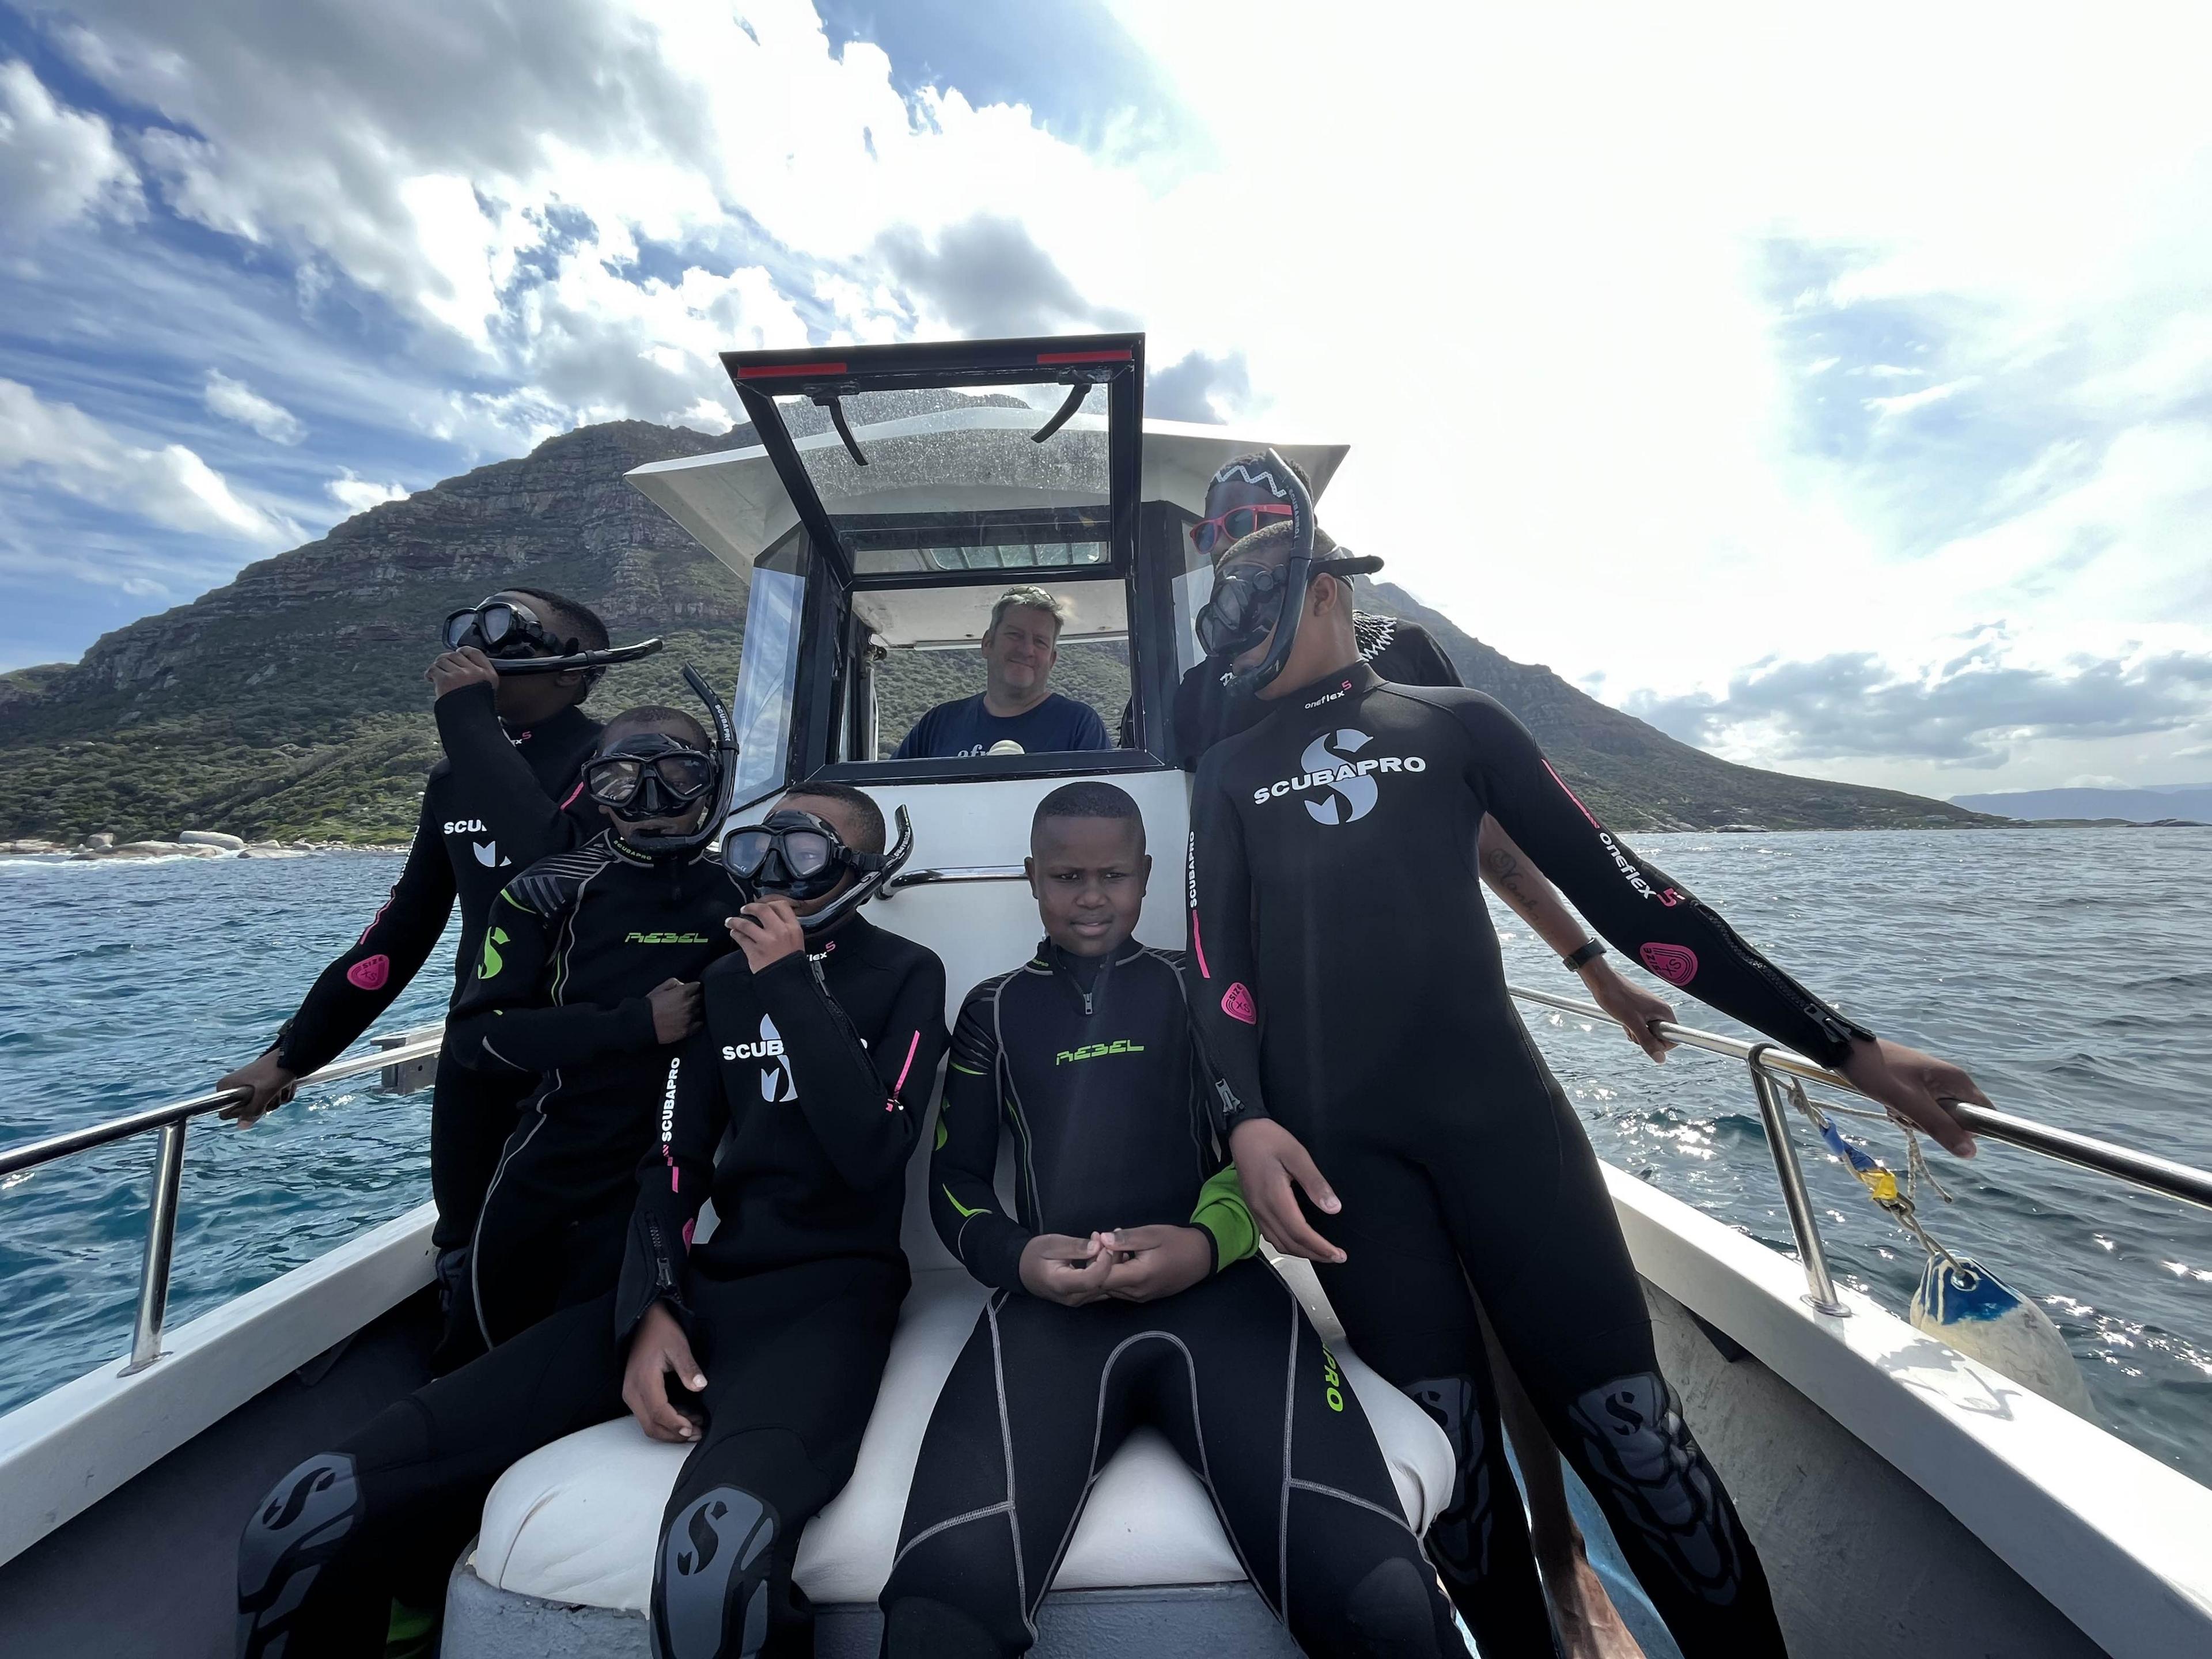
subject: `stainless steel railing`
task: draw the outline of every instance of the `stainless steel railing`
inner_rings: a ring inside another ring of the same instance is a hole
[[[122,1375],[141,1371],[161,1358],[160,1347],[169,1289],[187,1128],[191,1120],[247,1099],[249,1091],[234,1089],[216,1091],[0,1150],[0,1178],[150,1132],[158,1134],[131,1358]],[[368,1055],[335,1063],[299,1081],[301,1087],[338,1081],[436,1055],[442,1036],[434,1033]]]
[[[1750,1042],[1678,1024],[1658,1023],[1656,1033],[1685,1047],[1746,1061],[1808,1284],[1807,1302],[1820,1313],[1841,1317],[1850,1312],[1836,1293],[1811,1200],[1796,1153],[1777,1075],[1785,1075],[1824,1085],[1867,1099],[1848,1079],[1808,1058],[1771,1042]],[[1975,1134],[2122,1180],[2166,1196],[2212,1208],[2212,1172],[2002,1112],[1960,1103],[1952,1109]],[[1522,1001],[1573,1013],[1609,1027],[1616,1022],[1594,1003],[1509,984],[1510,994]]]
[[[0,1150],[0,1178],[149,1133],[158,1135],[131,1355],[122,1374],[140,1371],[158,1360],[169,1289],[187,1129],[191,1120],[244,1100],[245,1090],[218,1090]],[[1662,1024],[1656,1031],[1682,1046],[1747,1063],[1808,1283],[1808,1302],[1822,1313],[1841,1316],[1849,1311],[1837,1296],[1777,1078],[1788,1075],[1857,1095],[1846,1079],[1771,1042],[1753,1043],[1681,1025]],[[1962,1104],[1954,1109],[1976,1134],[2130,1182],[2154,1193],[2212,1208],[2212,1173],[2005,1113]],[[377,1053],[334,1063],[300,1081],[302,1088],[408,1066],[438,1054],[441,1028],[425,1026]],[[1022,878],[1018,866],[914,871],[898,878],[900,886]],[[1510,985],[1515,998],[1609,1025],[1612,1018],[1593,1003]]]

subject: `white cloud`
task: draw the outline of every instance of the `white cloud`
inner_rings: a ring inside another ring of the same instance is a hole
[[[1980,377],[1968,376],[1959,380],[1899,395],[1866,399],[1864,406],[1885,419],[1900,417],[1923,407],[1946,400],[1978,384]],[[1901,370],[1898,374],[1920,373],[1923,371]]]
[[[1139,319],[1163,402],[1354,446],[1323,507],[1329,526],[1504,651],[1661,700],[1710,696],[1773,648],[1796,662],[1934,663],[1966,628],[2000,617],[2037,664],[2212,650],[2212,571],[2201,554],[2212,485],[2212,106],[2200,95],[2212,19],[2202,8],[2018,10],[1996,34],[1978,16],[1878,2],[1844,32],[1748,6],[1646,15],[1614,7],[1426,7],[1401,27],[1348,27],[1334,3],[1231,9],[1112,0],[1206,134],[1167,157],[1144,149],[1143,120],[1091,150],[1057,138],[1028,109],[943,88],[902,94],[881,50],[858,42],[834,52],[802,0],[749,0],[744,14],[670,0],[548,0],[523,12],[474,0],[74,0],[56,33],[88,76],[161,123],[128,141],[161,201],[289,273],[308,316],[397,313],[408,390],[380,416],[496,454],[581,420],[623,414],[709,426],[736,413],[717,349]],[[2135,757],[2067,748],[2119,739],[2042,738],[2058,765],[2126,775]],[[235,353],[220,359],[266,388],[297,383]]]
[[[248,427],[270,441],[288,446],[297,445],[308,434],[305,424],[285,408],[252,391],[250,386],[216,370],[208,371],[202,400],[210,413]]]
[[[132,214],[142,206],[137,173],[118,148],[109,125],[102,118],[59,106],[27,63],[0,61],[0,237],[27,243],[49,228],[94,211]]]
[[[2136,653],[2123,659],[2076,660],[2054,667],[2019,663],[2001,631],[1991,630],[1970,641],[1949,660],[1902,671],[1864,653],[1836,653],[1814,660],[1766,659],[1732,677],[1723,696],[1703,693],[1666,698],[1639,693],[1626,702],[1631,711],[1685,740],[1759,763],[1901,757],[1985,769],[2000,766],[2027,744],[2045,740],[2082,741],[2179,732],[2212,716],[2212,652]]]
[[[258,547],[282,546],[302,538],[297,525],[240,499],[224,478],[182,444],[142,447],[125,442],[101,423],[70,404],[46,402],[22,383],[0,378],[0,473],[25,472],[83,501],[131,514],[166,527],[240,541]]]
[[[424,1],[382,9],[373,27],[349,0],[252,0],[216,12],[143,0],[85,0],[63,38],[88,74],[175,125],[142,137],[148,168],[171,208],[204,226],[335,273],[387,301],[418,327],[420,348],[453,377],[507,383],[458,395],[449,429],[464,430],[498,410],[531,412],[507,439],[614,413],[668,420],[709,398],[732,419],[738,409],[713,354],[735,345],[804,343],[816,330],[868,338],[921,331],[988,331],[1032,315],[1054,328],[1086,322],[1112,302],[1084,299],[1128,283],[1127,254],[1097,225],[1142,210],[1143,185],[1038,127],[1025,107],[973,106],[957,91],[899,92],[882,51],[859,42],[834,53],[805,0],[758,0],[744,15],[652,0],[549,0],[526,19],[499,8]],[[989,284],[992,225],[1011,227],[1033,255]]]
[[[410,492],[404,486],[391,483],[379,483],[362,478],[349,469],[342,469],[341,476],[330,481],[325,487],[327,494],[351,514],[360,514],[385,502],[405,498]]]

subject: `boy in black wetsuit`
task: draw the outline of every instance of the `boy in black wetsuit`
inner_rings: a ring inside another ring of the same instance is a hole
[[[958,1021],[929,1182],[933,1218],[945,1243],[994,1293],[939,1395],[917,1464],[896,1559],[882,1595],[886,1659],[973,1659],[1024,1652],[1096,1476],[1135,1426],[1154,1423],[1203,1481],[1257,1592],[1310,1654],[1440,1656],[1462,1651],[1447,1605],[1422,1557],[1364,1416],[1294,1297],[1255,1254],[1255,1232],[1211,1131],[1175,956],[1132,941],[1150,866],[1136,803],[1113,786],[1087,781],[1055,789],[1038,806],[1028,869],[1048,936],[1033,961],[970,992]],[[993,1183],[1002,1117],[1015,1136],[1018,1201],[1008,1217]]]
[[[1261,690],[1273,712],[1201,763],[1193,802],[1189,979],[1194,1020],[1224,1076],[1223,1118],[1255,1217],[1279,1249],[1310,1258],[1364,1358],[1435,1412],[1458,1439],[1468,1495],[1510,1492],[1502,1453],[1466,1432],[1487,1383],[1465,1275],[1559,1443],[1603,1506],[1632,1565],[1689,1659],[1780,1654],[1783,1643],[1758,1557],[1656,1366],[1642,1292],[1588,1139],[1513,1009],[1471,857],[1482,815],[1495,814],[1606,937],[1660,976],[1828,1065],[1957,1152],[1972,1142],[1941,1101],[1983,1097],[1959,1067],[1874,1037],[1784,975],[1678,884],[1630,852],[1568,790],[1518,722],[1492,698],[1471,691],[1388,686],[1357,659],[1348,586],[1316,563],[1308,581],[1288,526],[1260,532],[1227,555],[1216,598],[1239,583],[1221,615],[1242,635],[1239,670],[1280,670]],[[1484,1583],[1493,1529],[1518,1524],[1517,1505],[1473,1503],[1431,1532],[1431,1550],[1476,1634],[1502,1651],[1540,1650],[1533,1608],[1498,1604]],[[1310,1225],[1292,1182],[1315,1203]]]
[[[898,1243],[905,1163],[945,1049],[943,968],[934,954],[848,911],[810,937],[800,921],[840,902],[850,874],[830,892],[799,901],[763,896],[728,921],[737,947],[704,980],[705,1024],[664,1066],[665,1127],[635,1171],[636,1200],[618,1290],[560,1312],[403,1402],[278,1481],[246,1528],[240,1552],[240,1654],[256,1659],[379,1654],[392,1598],[429,1607],[499,1474],[532,1449],[630,1409],[650,1436],[695,1444],[667,1504],[652,1607],[655,1652],[670,1659],[809,1650],[807,1607],[788,1581],[801,1526],[849,1477],[908,1279]],[[818,816],[854,852],[882,850],[882,817],[865,795],[833,785],[803,787],[781,803]],[[693,1222],[710,1195],[720,1220],[694,1248]]]
[[[473,978],[456,1005],[445,1048],[458,1064],[482,1074],[534,1083],[485,1192],[469,1249],[466,1275],[438,1363],[444,1369],[510,1337],[560,1306],[599,1296],[615,1284],[633,1198],[632,1173],[651,1139],[670,1046],[698,1030],[701,973],[732,945],[722,923],[732,908],[730,881],[707,850],[704,818],[714,804],[712,787],[659,817],[626,817],[601,800],[606,829],[576,850],[541,860],[510,881],[490,907]],[[678,710],[646,707],[611,720],[585,774],[587,796],[599,768],[629,764],[625,750],[678,745],[703,757],[711,746],[697,720]]]
[[[600,671],[582,668],[550,674],[500,676],[482,648],[469,645],[441,653],[427,670],[444,757],[430,771],[408,858],[386,900],[352,946],[326,967],[266,1053],[222,1079],[217,1087],[252,1089],[251,1099],[222,1113],[246,1126],[291,1097],[297,1079],[332,1061],[384,1012],[426,961],[458,907],[461,924],[453,969],[456,1003],[476,965],[486,912],[502,885],[520,870],[592,835],[600,821],[579,793],[579,769],[597,743],[601,727],[580,709]],[[433,1240],[444,1257],[457,1257],[475,1226],[478,1205],[528,1085],[458,1066],[448,1046],[437,1069],[431,1113],[431,1178],[439,1213]],[[607,629],[589,609],[548,592],[517,589],[494,594],[478,611],[505,608],[526,618],[502,654],[550,656],[606,649]]]

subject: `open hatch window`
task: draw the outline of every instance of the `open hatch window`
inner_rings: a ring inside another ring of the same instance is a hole
[[[1174,683],[1187,653],[1170,636],[1188,570],[1164,511],[1141,506],[1143,336],[1109,336],[724,354],[724,360],[789,507],[766,515],[792,526],[756,559],[739,708],[748,785],[829,774],[868,781],[1085,773],[1160,766]],[[929,729],[959,727],[971,750],[890,758],[929,710],[981,696],[987,681],[981,643],[1003,594],[1042,588],[1063,618],[1043,678],[1053,692],[1096,710],[1109,749],[1061,746],[1078,723],[1062,706],[1014,729],[966,714]]]

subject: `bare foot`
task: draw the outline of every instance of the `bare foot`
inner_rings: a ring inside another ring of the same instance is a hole
[[[1578,1534],[1575,1537],[1571,1565],[1564,1571],[1548,1571],[1544,1574],[1567,1659],[1645,1659],[1644,1650],[1626,1628],[1599,1577],[1586,1557]]]

